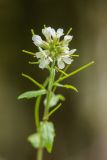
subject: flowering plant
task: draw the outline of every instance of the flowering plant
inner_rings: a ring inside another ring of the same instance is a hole
[[[72,62],[74,57],[78,57],[79,55],[78,54],[74,54],[76,51],[76,49],[71,49],[70,51],[69,44],[74,36],[69,35],[71,31],[71,29],[68,31],[66,35],[64,35],[64,31],[60,27],[56,32],[53,28],[44,26],[42,30],[42,35],[43,33],[45,41],[38,35],[35,34],[33,29],[32,32],[32,38],[33,42],[39,51],[35,52],[31,52],[24,50],[22,51],[25,53],[32,55],[36,61],[32,62],[28,62],[31,64],[38,64],[40,69],[47,69],[49,73],[49,75],[46,79],[42,84],[38,82],[34,79],[28,75],[23,73],[22,76],[23,76],[35,84],[39,88],[38,90],[28,91],[22,94],[18,97],[18,99],[22,99],[24,98],[28,99],[32,98],[36,98],[35,109],[35,117],[36,133],[33,134],[28,137],[28,141],[31,143],[34,148],[38,149],[37,154],[37,160],[42,160],[43,156],[43,149],[46,148],[49,153],[51,153],[53,145],[55,135],[55,131],[54,124],[50,120],[51,115],[55,113],[55,111],[59,109],[62,105],[61,101],[65,101],[65,97],[61,94],[56,94],[56,90],[58,87],[62,87],[68,89],[74,90],[74,91],[78,92],[77,88],[70,84],[62,84],[61,82],[67,78],[68,78],[79,72],[84,69],[90,66],[95,62],[93,61],[85,65],[70,73],[67,73],[67,70]],[[44,111],[42,119],[40,119],[40,115],[39,111],[41,102],[43,100],[44,107]],[[58,75],[56,79],[56,74]],[[64,65],[67,64],[66,66]]]

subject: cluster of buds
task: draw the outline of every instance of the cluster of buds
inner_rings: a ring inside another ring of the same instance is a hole
[[[32,38],[33,42],[38,48],[38,50],[40,51],[36,52],[36,58],[38,59],[39,63],[39,67],[42,69],[47,68],[52,62],[57,63],[57,66],[61,69],[63,69],[65,67],[65,63],[67,64],[71,64],[73,61],[72,54],[75,53],[76,49],[69,50],[69,44],[73,38],[74,37],[68,34],[67,33],[64,37],[64,33],[63,29],[59,28],[56,32],[53,28],[49,27],[44,27],[42,30],[42,34],[44,35],[45,39],[44,41],[39,35],[35,35],[35,33]]]

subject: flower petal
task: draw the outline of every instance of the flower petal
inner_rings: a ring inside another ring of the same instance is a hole
[[[64,33],[63,29],[59,28],[57,31],[57,38],[59,38],[64,35],[63,31]]]
[[[47,65],[49,65],[50,61],[48,58],[43,58],[39,60],[40,64],[39,63],[39,68],[43,69],[46,68]]]
[[[66,35],[65,37],[64,35],[64,41],[70,42],[73,38],[74,37],[70,35]]]
[[[51,39],[51,36],[54,37],[56,36],[56,33],[54,29],[50,27],[45,27],[47,28],[42,29],[42,32],[44,36],[45,36],[48,41],[52,40]]]
[[[56,33],[54,29],[52,27],[51,30],[51,35],[54,39],[56,37]]]
[[[46,66],[43,59],[40,59],[39,63],[40,61],[39,65],[39,68],[44,69]]]
[[[61,69],[63,69],[65,66],[64,62],[62,61],[64,60],[58,59],[57,62],[58,67]]]
[[[42,57],[42,53],[41,52],[37,52],[36,55],[37,58],[41,58]]]
[[[63,60],[66,64],[71,64],[73,61],[74,60],[69,57],[64,57]]]
[[[43,45],[43,41],[39,35],[34,35],[32,38],[33,41],[36,46],[38,46],[38,47]]]
[[[76,52],[76,49],[73,49],[69,51],[69,54],[72,54]]]

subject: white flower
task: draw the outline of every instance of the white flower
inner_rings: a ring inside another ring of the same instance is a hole
[[[66,35],[65,37],[64,35],[64,41],[69,43],[73,38],[74,37],[70,35]]]
[[[45,37],[46,37],[47,41],[51,41],[51,37],[55,37],[56,34],[54,29],[50,27],[45,27],[47,28],[42,29],[42,32]]]
[[[39,60],[39,68],[43,69],[47,67],[48,64],[49,66],[50,60],[47,58],[43,58]]]
[[[35,45],[38,47],[43,45],[43,41],[39,35],[33,35],[32,39]]]
[[[71,64],[73,61],[74,60],[69,57],[64,57],[63,60],[66,64]]]
[[[57,28],[57,33],[53,28],[49,27],[45,27],[47,28],[42,29],[42,32],[45,37],[47,40],[47,41],[51,41],[52,39],[53,37],[53,39],[58,38],[60,38],[63,34],[64,36],[63,29],[59,28],[58,30]]]
[[[57,38],[59,38],[64,35],[63,31],[64,33],[63,29],[59,28],[58,30],[57,28]]]
[[[39,51],[41,52],[37,52],[36,55],[36,56],[39,60],[39,67],[43,69],[47,67],[47,65],[50,65],[48,64],[54,60],[50,59],[52,58],[48,56],[49,54],[47,50],[43,50],[43,49],[39,47]]]
[[[39,50],[40,51],[36,52],[36,58],[38,59],[39,63],[39,67],[43,69],[47,67],[51,62],[52,64],[54,60],[55,64],[57,62],[58,67],[61,69],[63,69],[65,66],[65,64],[71,64],[73,61],[72,54],[76,52],[76,49],[69,50],[69,44],[73,37],[74,36],[69,35],[65,35],[63,39],[60,40],[60,37],[64,35],[64,33],[63,29],[60,28],[55,31],[53,28],[49,27],[44,27],[46,28],[42,29],[42,32],[46,39],[45,41],[38,35],[34,35],[32,38],[33,41],[36,46],[37,46]]]
[[[60,58],[58,58],[57,63],[58,67],[61,69],[62,69],[66,66],[65,65],[62,59]]]
[[[76,49],[73,49],[69,51],[69,53],[70,55],[76,52]]]
[[[63,69],[65,66],[65,62],[67,64],[71,64],[73,61],[73,59],[72,59],[68,56],[65,55],[60,57],[57,59],[57,64],[60,69]]]

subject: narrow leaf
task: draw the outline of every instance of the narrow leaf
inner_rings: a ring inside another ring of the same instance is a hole
[[[49,118],[53,113],[54,115],[54,111],[55,112],[60,108],[62,104],[60,102],[60,104],[56,106],[53,110],[50,111],[46,118],[43,119],[45,119]]]
[[[31,77],[26,74],[22,73],[22,76],[28,79],[39,87],[39,88],[44,89],[44,86]]]
[[[46,90],[40,89],[42,90],[32,91],[28,91],[21,94],[18,98],[19,99],[20,99],[27,98],[25,99],[36,98],[38,96],[40,96],[46,94]]]
[[[56,70],[66,76],[69,74],[66,73],[62,70],[61,70],[57,67],[55,67]]]
[[[76,74],[81,71],[87,68],[95,63],[94,61],[91,62],[83,66],[72,72],[66,76],[64,76],[60,78],[57,80],[56,81],[57,83],[60,82],[69,77]]]
[[[71,85],[67,84],[63,85],[64,84],[55,83],[56,86],[60,87],[64,87],[65,88],[74,90],[74,91],[78,92],[77,88]]]
[[[64,88],[71,89],[77,92],[78,92],[77,88],[71,85],[66,84],[66,85],[63,86]]]

